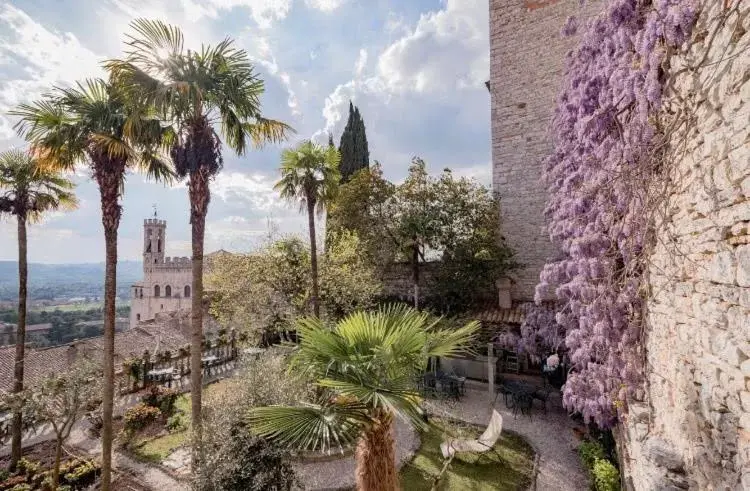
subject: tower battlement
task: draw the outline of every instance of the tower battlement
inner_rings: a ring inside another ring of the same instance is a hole
[[[162,220],[154,218],[149,218],[151,219],[145,219],[144,222],[144,226],[149,226],[166,227],[166,220]]]

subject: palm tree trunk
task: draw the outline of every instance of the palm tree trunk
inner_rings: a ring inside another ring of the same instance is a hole
[[[357,446],[355,455],[356,461],[356,485],[357,491],[397,491],[401,488],[396,467],[395,448],[395,442],[393,434],[393,415],[381,409],[374,417],[376,423],[367,430],[360,439]]]
[[[124,176],[125,162],[108,161],[103,165],[96,165],[94,174],[99,186],[102,212],[102,221],[105,239],[105,255],[104,310],[104,336],[103,370],[104,378],[102,402],[102,468],[101,491],[109,491],[111,483],[113,432],[112,424],[114,400],[114,356],[116,277],[118,231],[122,210],[119,204],[119,194],[120,184]]]
[[[26,316],[27,310],[27,281],[28,277],[27,264],[27,241],[26,218],[23,214],[17,215],[18,237],[19,294],[18,299],[18,322],[16,334],[16,348],[14,368],[14,378],[13,393],[23,392],[25,351]],[[23,429],[22,410],[20,406],[13,414],[11,456],[10,468],[14,469],[22,454],[22,435]]]
[[[208,181],[208,168],[200,167],[196,172],[190,173],[189,192],[191,211],[192,253],[192,288],[191,311],[191,395],[193,452],[192,457],[192,466],[195,471],[198,467],[201,454],[202,434],[202,421],[201,417],[202,405],[202,353],[201,349],[203,340],[203,258],[206,216],[210,199],[210,191]]]
[[[315,210],[314,212],[315,203],[313,200],[307,199],[309,235],[310,233],[312,287],[312,304],[315,317],[320,317],[318,275],[317,249],[315,225]]]

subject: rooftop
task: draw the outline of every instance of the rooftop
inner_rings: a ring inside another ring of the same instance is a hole
[[[97,336],[54,347],[38,349],[27,349],[25,360],[24,375],[25,385],[32,385],[45,377],[68,369],[77,356],[83,356],[99,361],[103,357],[104,336]],[[135,328],[115,334],[115,369],[117,370],[125,360],[142,355],[145,349],[152,353],[166,350],[175,351],[189,343],[189,339],[177,330],[157,323],[139,326]],[[0,347],[0,391],[12,389],[15,346]]]

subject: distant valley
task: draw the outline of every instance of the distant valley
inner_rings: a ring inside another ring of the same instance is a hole
[[[105,263],[53,264],[29,263],[29,300],[55,300],[80,299],[101,299],[103,292]],[[16,261],[0,261],[0,301],[6,302],[17,299],[18,285],[18,266]],[[117,267],[118,298],[128,298],[130,285],[142,278],[142,263],[138,261],[119,261]]]

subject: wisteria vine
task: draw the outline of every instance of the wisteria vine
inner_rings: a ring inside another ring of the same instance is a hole
[[[678,48],[689,40],[696,15],[695,4],[689,0],[608,0],[601,14],[587,23],[578,47],[568,54],[566,80],[552,123],[555,150],[545,163],[545,181],[549,197],[545,212],[552,240],[560,246],[562,257],[544,266],[537,289],[537,302],[553,294],[561,305],[554,319],[542,316],[530,320],[540,332],[559,332],[555,322],[564,330],[568,356],[573,368],[564,387],[564,404],[600,426],[609,427],[617,418],[618,408],[642,383],[641,288],[644,269],[643,253],[650,227],[645,193],[654,172],[654,145],[660,133],[657,115],[661,107],[670,49]],[[577,24],[573,18],[564,26],[563,35],[575,35]]]

